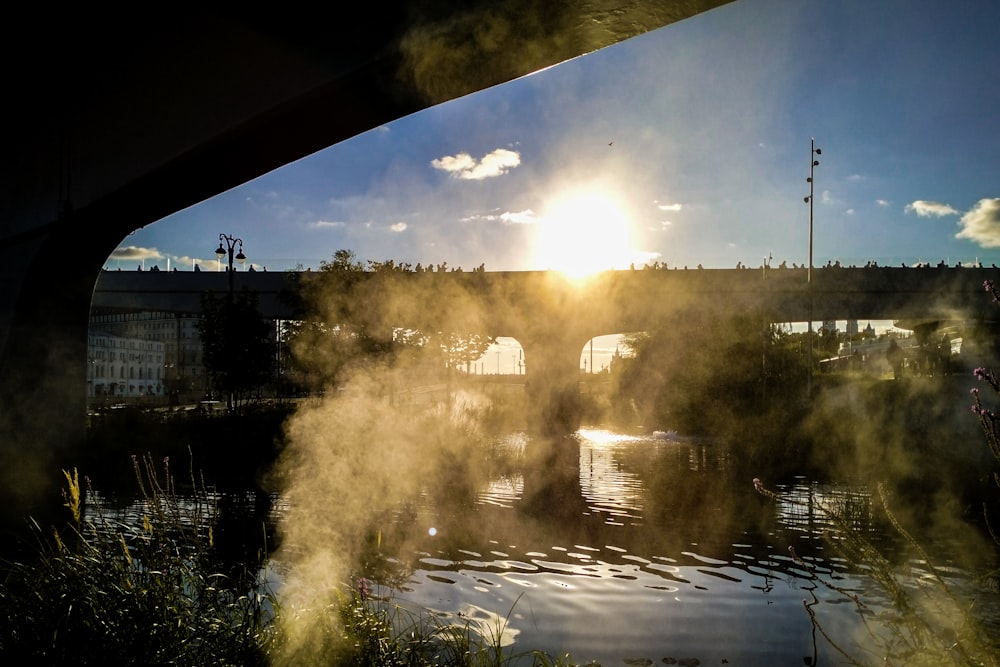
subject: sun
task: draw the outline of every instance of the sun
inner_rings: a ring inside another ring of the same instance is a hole
[[[538,269],[559,271],[573,277],[583,277],[607,270],[627,268],[636,255],[629,220],[623,208],[613,195],[592,190],[578,190],[561,196],[546,207],[538,224],[535,242],[535,264]]]

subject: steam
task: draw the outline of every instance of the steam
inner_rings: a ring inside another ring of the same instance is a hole
[[[370,335],[377,346],[403,335],[424,335],[424,348],[408,346],[404,352],[359,356],[345,363],[323,335],[300,338],[293,350],[325,382],[321,396],[306,403],[286,424],[286,450],[276,473],[289,507],[281,527],[281,546],[274,559],[288,568],[281,591],[286,642],[276,664],[310,664],[336,650],[342,635],[338,609],[387,543],[405,553],[410,539],[441,539],[442,523],[414,515],[410,522],[399,521],[399,511],[435,494],[473,494],[487,478],[481,415],[488,406],[454,392],[447,372],[456,370],[434,341],[447,341],[449,332],[509,335],[495,320],[504,302],[533,303],[511,327],[523,326],[529,355],[546,335],[559,343],[529,362],[529,377],[564,352],[572,373],[567,391],[577,391],[579,348],[567,332],[600,321],[603,305],[629,302],[630,293],[613,282],[604,294],[588,293],[592,303],[581,309],[571,288],[554,275],[535,290],[501,280],[480,281],[476,271],[465,276],[416,271],[387,262],[363,274],[347,254],[338,256],[345,269],[315,273],[306,289],[311,313],[331,332],[337,328]],[[646,407],[621,414],[629,423],[684,430],[687,425],[653,424],[668,405],[701,425],[731,428],[727,435],[744,444],[750,440],[774,461],[786,457],[797,442],[814,442],[821,456],[812,463],[835,479],[855,479],[859,470],[881,476],[895,493],[893,510],[903,525],[922,527],[925,535],[968,533],[960,506],[963,491],[944,479],[967,479],[986,451],[977,422],[968,412],[970,376],[916,377],[906,381],[849,382],[824,388],[806,407],[801,402],[806,374],[793,364],[801,359],[762,347],[761,332],[767,321],[760,313],[710,313],[675,294],[660,295],[673,308],[669,324],[650,334],[626,336],[624,348],[646,354],[615,378],[620,406],[628,400]],[[550,510],[559,494],[579,500],[579,470],[560,478],[550,460],[535,457],[526,488]],[[407,389],[422,381],[444,385],[451,400],[437,404],[417,403]],[[772,354],[762,366],[789,370],[766,386],[761,381],[762,354]],[[527,394],[537,411],[547,396]],[[753,406],[765,406],[767,413],[742,417]],[[926,470],[955,473],[929,479]],[[544,323],[537,316],[544,312],[556,313]],[[566,331],[554,331],[549,322],[558,321]],[[575,513],[573,501],[560,504]],[[633,321],[649,323],[640,312]]]
[[[465,493],[479,485],[484,440],[473,416],[482,406],[449,389],[447,402],[418,402],[408,390],[419,382],[449,385],[440,349],[434,344],[400,353],[360,355],[347,363],[325,349],[322,336],[299,338],[293,352],[326,382],[321,396],[304,404],[285,424],[286,448],[275,475],[289,506],[281,526],[281,545],[274,560],[287,568],[281,590],[285,643],[276,664],[312,664],[337,653],[342,636],[339,611],[342,602],[376,562],[383,543],[403,544],[419,536],[434,535],[436,523],[400,522],[397,513],[427,495]],[[458,293],[453,300],[444,300],[434,287],[421,294],[410,280],[415,274],[391,271],[378,276],[347,270],[340,272],[321,272],[310,294],[310,309],[328,324],[340,323],[358,333],[384,334],[393,322],[427,322],[427,314],[464,323],[473,330],[479,325],[475,310],[466,310]]]
[[[496,84],[609,45],[683,18],[692,12],[672,8],[650,10],[644,7],[630,7],[604,11],[589,6],[570,3],[551,5],[524,0],[505,3],[473,3],[469,11],[449,17],[447,23],[428,16],[405,36],[401,45],[405,60],[401,77],[412,85],[428,100],[435,103],[456,98],[485,86]]]

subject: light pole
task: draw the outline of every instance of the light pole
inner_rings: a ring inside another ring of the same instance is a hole
[[[814,202],[814,170],[820,163],[815,157],[822,154],[821,149],[815,146],[815,140],[811,138],[810,170],[810,174],[807,180],[810,187],[809,195],[804,198],[804,201],[809,204],[809,237],[807,282],[811,284],[811,278],[813,266],[813,224]]]
[[[807,272],[807,288],[809,299],[809,311],[808,334],[809,342],[808,377],[807,390],[811,397],[811,381],[813,369],[813,288],[812,284],[813,256],[814,188],[814,170],[820,163],[815,157],[822,154],[821,149],[816,147],[814,137],[811,141],[810,164],[810,171],[807,180],[810,188],[809,193],[803,200],[809,205],[808,267]]]
[[[235,260],[242,265],[247,259],[243,252],[243,240],[226,234],[219,234],[220,244],[215,253],[219,261],[228,255],[228,271],[229,301],[232,302],[234,285],[233,278],[234,264],[234,251],[238,245],[239,250],[235,256]]]
[[[231,319],[233,315],[232,311],[234,298],[234,259],[241,264],[245,263],[246,257],[243,252],[243,243],[242,239],[219,233],[220,244],[215,253],[220,263],[228,254],[228,301],[227,318]],[[227,411],[231,412],[233,408],[233,373],[232,342],[228,335],[224,341],[226,352],[226,373]],[[226,332],[232,331],[232,323],[227,321]],[[233,255],[238,245],[238,252]]]

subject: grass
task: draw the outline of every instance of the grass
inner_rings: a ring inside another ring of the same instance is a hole
[[[29,555],[0,562],[0,664],[188,666],[310,665],[500,667],[530,664],[536,667],[572,667],[569,656],[552,656],[538,651],[516,652],[502,640],[508,619],[498,617],[492,626],[461,618],[447,622],[431,612],[416,614],[371,591],[379,585],[366,579],[345,588],[338,603],[320,611],[308,625],[315,633],[306,652],[290,650],[289,633],[299,620],[286,613],[264,576],[267,555],[262,553],[262,567],[234,574],[217,559],[214,530],[218,513],[213,494],[189,471],[193,493],[186,489],[183,499],[177,494],[168,459],[159,466],[148,457],[132,460],[143,508],[140,526],[115,520],[91,499],[99,498],[75,472],[65,471],[64,503],[70,518],[65,528],[46,530],[33,521],[30,528],[37,547],[23,552]]]
[[[555,656],[539,650],[520,651],[506,645],[507,624],[517,601],[512,606],[506,617],[495,617],[492,621],[480,622],[458,616],[455,620],[429,613],[418,615],[386,598],[370,594],[370,583],[358,588],[348,604],[342,607],[342,619],[354,650],[348,656],[349,662],[342,663],[370,667],[384,667],[405,665],[411,667],[509,667],[529,664],[533,667],[576,667],[569,654]]]
[[[47,531],[34,522],[30,528],[38,547],[34,554],[4,563],[0,592],[0,661],[5,664],[88,665],[267,665],[270,605],[255,572],[241,577],[220,574],[214,561],[212,524],[215,518],[212,497],[201,485],[191,501],[179,502],[174,490],[167,461],[160,476],[150,460],[133,461],[145,508],[141,527],[130,526],[105,516],[98,506],[94,519],[85,518],[85,497],[94,497],[93,490],[83,488],[76,472],[66,474],[65,502],[71,520],[64,529]]]

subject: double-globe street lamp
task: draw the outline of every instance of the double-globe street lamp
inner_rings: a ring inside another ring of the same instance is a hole
[[[234,260],[240,264],[244,264],[247,258],[243,252],[243,243],[242,239],[219,233],[220,244],[215,253],[220,261],[228,255],[228,301],[227,318],[231,318],[234,299]],[[234,395],[233,386],[233,358],[230,340],[225,340],[226,360],[226,371],[227,411],[232,411]],[[230,330],[231,322],[225,329]]]

